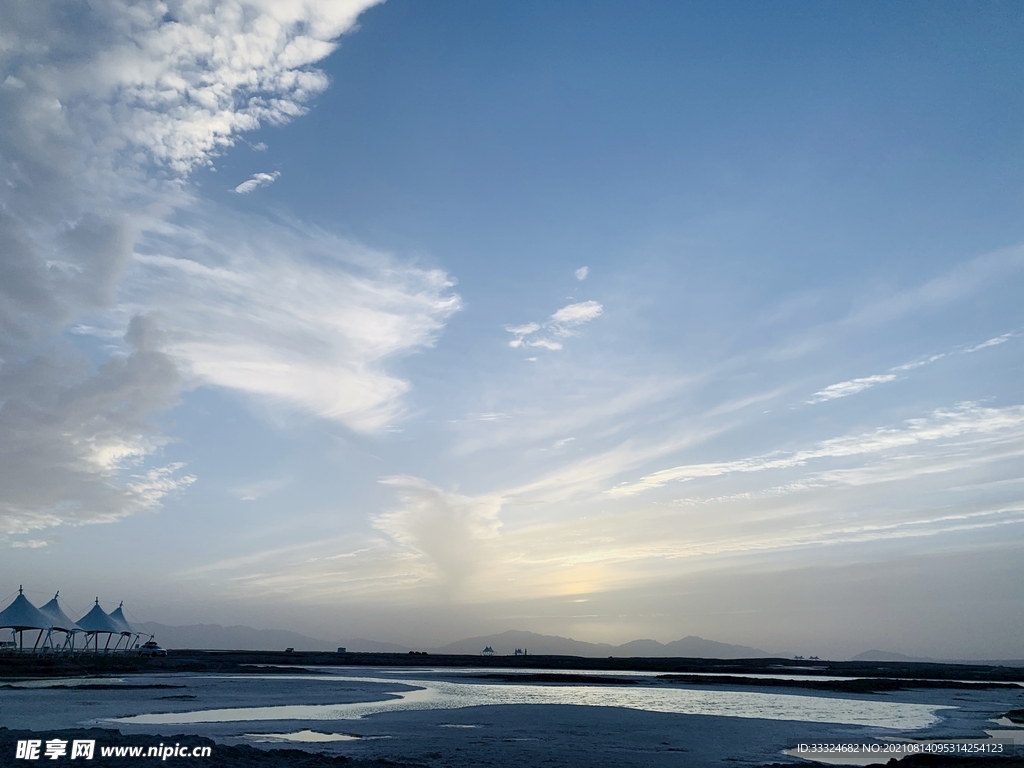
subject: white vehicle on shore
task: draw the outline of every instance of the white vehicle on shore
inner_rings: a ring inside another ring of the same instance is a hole
[[[167,656],[167,651],[160,646],[153,639],[145,643],[140,647],[138,652],[139,656],[159,657],[163,657]]]

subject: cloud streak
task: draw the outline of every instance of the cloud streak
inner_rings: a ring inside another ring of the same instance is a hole
[[[964,350],[964,354],[969,354],[988,348],[1000,345],[1010,340],[1016,334],[1012,333],[1007,333],[987,340],[981,343]]]
[[[1015,334],[1011,332],[987,340],[983,342],[967,348],[948,353],[940,353],[918,360],[892,367],[887,374],[878,374],[837,383],[824,388],[813,394],[805,403],[810,404],[815,404],[854,395],[878,385],[888,383],[898,379],[897,374],[917,369],[931,364],[947,357],[951,354],[972,354],[981,350],[1000,345],[1010,340]]]
[[[897,376],[892,373],[859,378],[831,385],[813,394],[807,403],[814,404],[853,395],[880,384],[886,383],[896,380]]]
[[[970,402],[948,410],[936,410],[927,418],[909,420],[900,428],[881,428],[870,432],[827,440],[805,450],[787,453],[774,453],[730,461],[682,465],[650,474],[633,483],[624,483],[606,491],[612,497],[628,497],[672,483],[739,473],[751,473],[799,467],[813,461],[867,455],[910,447],[925,442],[956,438],[970,434],[991,434],[1008,430],[1019,430],[1024,424],[1024,406],[1010,406],[1003,408],[987,408]]]
[[[542,348],[554,351],[562,349],[564,340],[577,334],[579,327],[595,319],[603,314],[603,306],[596,301],[590,300],[565,306],[553,313],[548,320],[543,323],[532,322],[520,325],[506,325],[504,329],[513,335],[513,339],[508,343],[513,348],[529,347]]]

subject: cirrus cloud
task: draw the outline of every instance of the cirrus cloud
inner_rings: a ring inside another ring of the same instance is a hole
[[[608,494],[615,497],[628,497],[673,483],[740,473],[753,473],[799,467],[813,461],[879,454],[935,441],[956,439],[966,435],[983,435],[1018,434],[1024,426],[1024,406],[1016,405],[999,408],[985,407],[975,403],[963,403],[952,409],[938,409],[927,417],[908,420],[903,426],[882,428],[869,432],[825,440],[810,448],[792,452],[780,452],[734,460],[684,465],[651,473],[632,483],[623,483],[608,490]]]
[[[94,333],[103,337],[134,303],[148,308],[159,318],[163,329],[161,347],[195,383],[218,386],[341,423],[357,431],[372,432],[388,426],[399,416],[409,383],[387,372],[388,363],[398,356],[431,346],[449,317],[461,308],[461,299],[444,271],[419,267],[309,227],[286,227],[257,220],[221,217],[190,220],[186,248],[179,233],[145,239],[136,257],[126,280],[127,303],[96,320]]]

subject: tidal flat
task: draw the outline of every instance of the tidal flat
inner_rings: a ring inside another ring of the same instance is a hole
[[[546,667],[455,666],[266,664],[261,658],[255,663],[209,670],[141,669],[133,673],[7,679],[0,689],[0,724],[14,732],[50,733],[99,728],[97,742],[152,745],[197,738],[215,745],[212,766],[311,765],[527,766],[755,766],[802,763],[785,753],[800,744],[970,739],[1005,743],[1005,755],[1019,754],[1024,727],[1003,716],[1024,706],[1022,681],[982,673],[947,682],[923,676],[904,685],[848,686],[849,680],[866,679],[844,669],[766,671],[763,665],[748,673],[733,665],[726,675],[668,677],[665,669],[602,669],[587,659],[587,671],[576,674],[555,663]],[[694,672],[681,662],[672,672]],[[828,681],[847,686],[829,690]]]

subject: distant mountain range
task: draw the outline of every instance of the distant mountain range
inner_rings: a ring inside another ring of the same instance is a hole
[[[434,653],[478,655],[488,646],[498,655],[511,655],[518,648],[537,655],[562,655],[592,657],[701,657],[729,659],[766,657],[771,655],[757,648],[717,642],[693,636],[665,644],[652,640],[637,640],[620,645],[598,644],[529,632],[511,630],[498,634],[480,636],[454,642],[439,648],[416,648]],[[298,651],[333,651],[342,646],[351,652],[404,653],[414,649],[396,644],[362,639],[339,640],[333,643],[285,630],[262,630],[240,625],[226,627],[214,624],[175,626],[147,622],[143,625],[164,647],[182,649],[229,650],[282,650],[291,647]]]
[[[738,658],[756,658],[770,656],[765,651],[755,648],[712,641],[694,636],[690,636],[665,644],[650,639],[636,640],[621,645],[597,644],[528,632],[511,630],[499,634],[480,636],[458,641],[436,649],[437,653],[462,654],[478,654],[486,647],[491,647],[497,655],[510,655],[518,648],[533,654],[548,655],[565,655],[591,657],[701,657],[731,659]]]
[[[262,630],[240,625],[226,627],[215,624],[173,626],[152,622],[138,625],[154,635],[162,646],[174,649],[231,650],[283,650],[290,647],[298,651],[334,651],[340,646],[351,652],[388,653],[406,653],[410,650],[426,651],[431,653],[478,655],[486,647],[491,647],[496,655],[512,655],[517,647],[536,655],[564,655],[590,657],[681,657],[735,659],[741,658],[790,657],[788,653],[771,654],[753,647],[723,643],[692,636],[665,644],[652,640],[636,640],[620,645],[596,644],[555,636],[512,630],[501,633],[468,638],[437,648],[410,648],[399,644],[356,638],[329,642],[286,630]],[[914,657],[889,651],[873,649],[854,656],[851,661],[874,662],[902,662],[979,663],[1019,667],[1024,666],[1024,660],[972,661],[953,662],[923,657]]]

